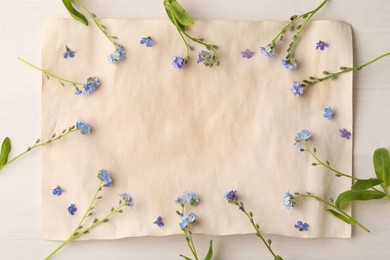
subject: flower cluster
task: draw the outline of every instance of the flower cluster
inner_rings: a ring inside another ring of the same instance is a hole
[[[201,63],[207,67],[211,67],[215,64],[214,63],[215,56],[208,51],[204,50],[200,51],[202,52],[198,52],[198,58],[197,63]]]
[[[75,94],[78,95],[82,94],[87,95],[95,91],[100,85],[100,83],[97,77],[90,77],[87,79],[87,83],[83,85],[83,87],[84,91],[83,91],[76,87],[76,91]]]
[[[179,224],[180,228],[183,230],[189,226],[189,224],[190,224],[194,223],[197,219],[197,216],[195,214],[191,213],[189,214],[182,214],[181,217],[181,222]]]
[[[295,96],[299,96],[303,94],[304,92],[304,87],[303,87],[301,82],[294,81],[294,83],[291,89],[290,89],[293,95]]]
[[[141,44],[145,44],[146,47],[150,47],[154,46],[154,41],[150,38],[152,37],[147,36],[149,37],[145,37],[141,38],[140,43]]]
[[[284,197],[283,200],[283,204],[286,208],[286,209],[290,210],[295,207],[296,201],[294,197],[291,193],[287,192],[286,192]]]
[[[282,59],[282,64],[286,69],[291,70],[295,70],[297,67],[298,66],[296,61],[295,58],[292,58],[288,59]]]
[[[173,67],[177,69],[182,69],[186,68],[184,66],[185,60],[179,56],[174,56],[172,62]]]
[[[260,47],[260,49],[261,53],[262,53],[267,57],[273,57],[275,54],[275,45],[273,44],[269,44],[265,47]]]
[[[123,193],[119,194],[119,195],[123,201],[125,205],[131,207],[129,208],[133,208],[135,205],[133,198],[129,193]]]
[[[254,54],[254,52],[249,49],[244,50],[246,51],[241,52],[242,59],[243,58],[245,58],[250,59]]]
[[[198,205],[199,201],[199,198],[197,194],[193,192],[187,191],[185,191],[181,196],[177,196],[175,199],[175,202],[182,204],[191,204],[189,205],[194,206]]]
[[[103,169],[101,169],[100,171],[99,169],[98,176],[97,174],[99,180],[101,180],[104,184],[105,187],[110,187],[112,182],[111,176],[109,172],[107,170]]]
[[[82,134],[89,135],[90,133],[91,128],[89,124],[82,121],[77,121],[76,124],[76,128],[81,131]]]
[[[124,58],[126,56],[126,52],[124,47],[121,45],[115,45],[116,47],[114,51],[107,57],[107,59],[110,63],[121,62]]]

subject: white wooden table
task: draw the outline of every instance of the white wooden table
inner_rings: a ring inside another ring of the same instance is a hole
[[[46,18],[69,17],[60,0],[0,0],[0,31],[2,40],[0,44],[0,139],[9,135],[13,143],[13,151],[22,151],[40,135],[40,97],[41,75],[17,61],[18,55],[36,63],[40,64],[42,23]],[[0,259],[42,259],[57,246],[58,242],[50,242],[42,239],[40,217],[40,151],[35,151],[0,173]],[[354,216],[371,228],[372,234],[353,228],[353,239],[300,239],[272,236],[275,250],[286,259],[368,259],[372,257],[379,259],[390,259],[390,203],[384,200],[368,203],[355,203]],[[390,147],[390,57],[354,75],[354,174],[359,177],[367,177],[373,175],[372,154],[376,147]],[[331,0],[329,4],[317,15],[315,19],[333,19],[342,20],[352,24],[354,35],[355,65],[365,62],[390,50],[390,0]],[[57,259],[180,259],[178,253],[189,254],[183,236],[171,236],[169,237],[147,237],[105,241],[89,241],[72,243],[58,254]],[[321,2],[320,0],[248,0],[244,1],[226,0],[182,0],[181,2],[196,19],[251,20],[287,20],[293,14],[310,10]],[[222,237],[209,237],[198,235],[195,238],[196,246],[202,255],[206,251],[209,238],[215,239],[215,259],[272,259],[265,248],[254,235],[242,235]],[[128,18],[166,18],[162,0],[144,0],[140,1],[118,0],[84,0],[87,6],[101,17]]]

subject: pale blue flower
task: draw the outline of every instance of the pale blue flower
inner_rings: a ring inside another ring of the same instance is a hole
[[[286,209],[291,210],[294,206],[295,208],[296,201],[293,195],[288,192],[286,192],[284,197],[283,199],[283,203],[286,208]]]
[[[183,229],[184,229],[191,223],[193,223],[197,220],[197,216],[195,214],[191,213],[189,214],[184,214],[181,216],[181,220],[182,220],[180,224],[179,222],[179,226]]]
[[[82,93],[85,95],[87,95],[95,91],[100,85],[100,83],[97,77],[90,77],[87,79],[87,83],[83,85],[84,91]],[[79,89],[76,93],[76,94],[80,94]]]
[[[197,63],[201,63],[207,67],[214,65],[213,64],[214,56],[208,51],[203,50],[200,52],[198,52],[198,58]]]
[[[228,200],[230,202],[232,202],[238,199],[237,190],[231,190],[227,192],[226,192],[224,196],[224,198]]]
[[[329,107],[324,108],[324,113],[323,117],[329,119],[327,120],[331,120],[334,114],[334,110],[329,106]]]
[[[177,69],[182,69],[186,68],[184,66],[184,59],[178,56],[174,56],[172,62],[173,67]]]
[[[194,206],[198,205],[199,201],[199,198],[197,194],[193,192],[186,191],[186,193],[185,191],[182,197],[184,201],[193,206]]]
[[[152,37],[147,36],[149,37],[145,37],[141,38],[140,43],[141,44],[145,44],[147,48],[148,47],[152,47],[154,45],[154,41],[150,38]]]
[[[312,135],[310,131],[305,129],[302,130],[298,133],[297,134],[295,137],[295,142],[298,143],[302,141],[306,141],[310,139]]]
[[[291,70],[295,70],[297,67],[297,63],[295,59],[293,58],[291,59],[282,59],[282,64],[286,69]]]
[[[107,170],[103,169],[99,170],[97,178],[102,181],[103,183],[104,181],[104,186],[106,187],[110,187],[112,182],[111,176],[109,172]]]
[[[299,96],[303,94],[304,92],[304,87],[303,87],[301,82],[294,81],[294,83],[291,89],[290,89],[293,95],[295,96]]]
[[[89,135],[90,133],[91,128],[90,125],[82,121],[77,121],[76,124],[76,128],[81,131],[82,135],[83,134]]]

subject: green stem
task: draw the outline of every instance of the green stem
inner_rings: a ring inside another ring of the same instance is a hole
[[[253,217],[249,215],[249,213],[244,209],[241,210],[246,214],[246,215],[249,219],[252,225],[256,231],[256,234],[263,242],[273,256],[274,257],[278,256],[273,252],[273,251],[271,247],[261,234],[260,230],[254,222]]]
[[[188,231],[189,235],[189,238],[191,245],[192,246],[195,259],[198,260],[197,252],[193,241],[191,229],[190,231],[190,223],[189,225]]]
[[[360,227],[367,232],[370,232],[370,230],[364,226],[359,222],[351,216],[341,209],[337,207],[333,204],[317,196],[307,194],[303,194],[294,197],[296,200],[300,198],[313,198],[317,200],[318,201],[320,201],[330,207],[336,210],[346,217],[354,221]]]
[[[125,206],[125,203],[121,203],[117,208],[112,211],[105,217],[99,221],[96,222],[92,224],[92,225],[85,229],[80,231],[79,232],[76,236],[73,232],[72,235],[59,246],[49,255],[44,259],[46,260],[51,259],[54,255],[66,245],[70,242],[76,239],[82,235],[87,233],[98,225],[106,221],[112,216],[116,213],[118,213],[121,209],[121,208]]]
[[[65,79],[49,72],[49,71],[43,69],[38,67],[27,61],[19,57],[18,58],[19,60],[33,68],[34,68],[40,71],[46,75],[48,75],[59,80],[61,82],[65,82],[70,83],[76,85],[84,85],[84,83],[78,82],[73,81]]]
[[[214,54],[214,58],[212,63],[210,64],[215,64],[219,59],[217,50],[215,48],[212,44],[208,44],[201,41],[191,36],[187,33],[184,31],[183,30],[183,34],[189,38],[193,41],[205,46],[208,50],[212,50]]]
[[[190,55],[190,48],[188,43],[184,37],[182,33],[184,33],[178,28],[180,28],[178,23],[177,23],[176,19],[173,18],[172,20],[178,32],[184,43],[186,47],[186,55],[185,60],[188,62]],[[166,9],[166,12],[169,12],[171,17],[174,17],[174,13],[173,15],[172,12]]]
[[[310,148],[307,142],[308,141],[304,141],[306,149],[305,151],[309,152],[312,156],[319,164],[336,173],[338,176],[342,176],[353,179],[354,180],[359,180],[359,179],[353,176],[345,174],[333,168],[327,164],[321,161],[316,155]]]
[[[298,32],[295,36],[295,38],[288,54],[286,58],[289,59],[293,58],[294,51],[298,41],[304,30],[308,23],[315,14],[330,0],[324,0],[317,8],[305,14],[305,15],[309,15],[304,22]],[[296,20],[295,18],[294,21]]]
[[[90,11],[88,9],[85,5],[78,0],[72,0],[74,1],[82,8],[87,12],[94,22],[101,32],[108,38],[113,45],[114,43],[115,48],[119,46],[118,45],[114,40],[112,36],[108,34],[107,30],[103,28],[103,27],[96,18],[96,15]]]
[[[390,55],[390,51],[389,53],[386,53],[370,61],[361,65],[350,68],[346,68],[339,71],[335,73],[329,73],[327,72],[328,75],[322,78],[314,78],[309,81],[302,81],[305,83],[301,85],[303,86],[306,86],[313,85],[316,83],[324,81],[330,79],[330,78],[335,79],[338,75],[349,72],[354,71],[358,71],[371,64],[385,57]]]
[[[92,209],[92,205],[93,206],[97,198],[99,193],[102,189],[103,185],[103,181],[101,181],[96,192],[95,193],[93,198],[86,211],[78,224],[73,232],[70,237],[74,235],[80,228],[84,222],[89,213]]]
[[[34,149],[56,141],[68,135],[77,131],[79,131],[79,129],[74,128],[76,129],[71,130],[64,134],[59,135],[58,137],[50,139],[47,141],[42,143],[38,143],[30,147],[29,148],[29,149],[23,152],[12,159],[10,160],[5,164],[0,167],[0,171],[2,169],[13,162]]]
[[[196,251],[193,241],[192,237],[192,233],[190,229],[190,224],[191,226],[190,222],[187,229],[186,227],[183,231],[185,235],[186,239],[186,241],[191,252],[195,258],[197,260],[198,260],[197,252]],[[182,216],[185,212],[185,208],[186,202],[185,202],[181,204],[181,214]]]
[[[96,17],[96,15],[89,11],[89,9],[83,4],[78,0],[72,0],[74,1],[82,8],[86,11],[93,20],[94,22],[97,26],[100,31],[112,42],[115,47],[115,49],[118,45],[115,41],[113,37],[110,35],[108,33],[99,22]]]

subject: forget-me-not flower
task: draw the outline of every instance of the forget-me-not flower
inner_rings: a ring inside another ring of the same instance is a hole
[[[145,37],[141,38],[140,43],[141,44],[145,44],[147,48],[148,47],[152,47],[154,45],[154,41],[150,38],[152,37],[147,36],[149,37]]]
[[[57,188],[52,189],[52,194],[58,196],[63,195],[61,194],[65,191],[59,186],[55,187]]]
[[[73,204],[70,204],[70,205],[67,209],[70,215],[74,215],[77,210],[77,206],[76,208],[75,204],[71,203]]]
[[[334,114],[334,110],[329,106],[329,107],[324,108],[324,113],[323,117],[329,119],[327,120],[331,120]]]

